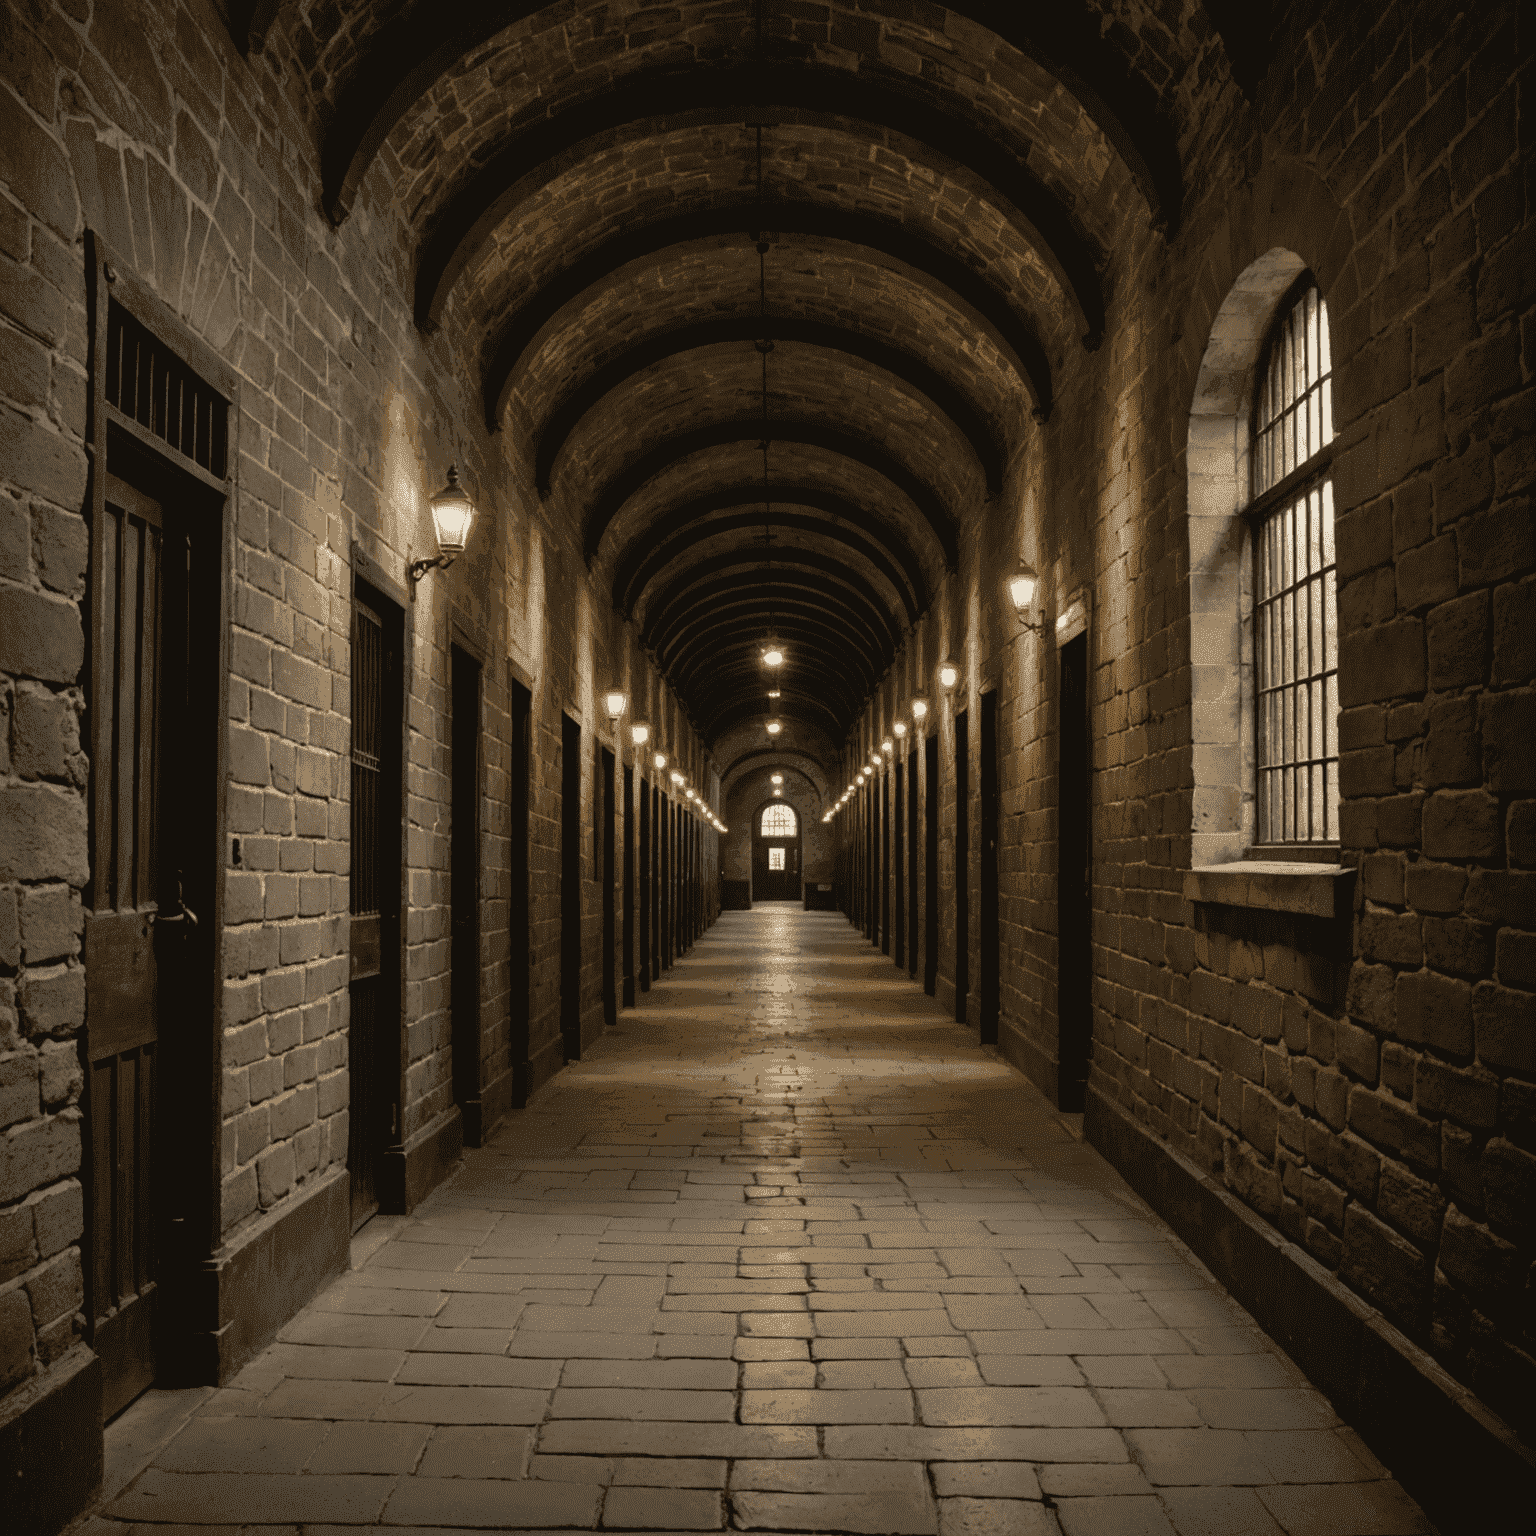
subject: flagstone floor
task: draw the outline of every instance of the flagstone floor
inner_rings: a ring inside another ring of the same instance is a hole
[[[606,1038],[502,1126],[411,1218],[377,1218],[355,1244],[354,1265],[224,1390],[155,1396],[108,1446],[120,1470],[156,1422],[186,1422],[87,1525],[91,1536],[189,1526],[311,1536],[338,1528],[936,1533],[940,1536],[1405,1536],[1431,1527],[1356,1436],[1064,1118],[992,1051],[980,1047],[839,917],[783,906],[727,914]]]

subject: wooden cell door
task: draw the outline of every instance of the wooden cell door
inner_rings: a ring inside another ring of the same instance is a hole
[[[1058,942],[1057,997],[1058,1027],[1057,1106],[1065,1111],[1080,1111],[1083,1107],[1091,1044],[1091,763],[1089,751],[1088,676],[1088,636],[1082,632],[1059,649],[1061,690],[1058,779]]]
[[[348,1160],[351,1189],[351,1223],[354,1231],[379,1208],[379,1177],[384,1153],[398,1132],[401,1031],[400,986],[402,699],[402,617],[399,609],[360,585],[353,604],[352,679],[349,1080],[350,1084]]]
[[[211,991],[197,984],[211,973],[213,793],[216,780],[217,688],[208,696],[219,650],[219,518],[180,506],[173,489],[159,499],[109,475],[99,539],[92,551],[92,651],[89,671],[92,755],[92,870],[86,905],[89,1297],[92,1345],[102,1361],[105,1416],[111,1418],[154,1382],[161,1350],[156,1313],[164,1260],[190,1210],[193,1159],[175,1135],[176,1117],[160,1113],[185,1090],[209,1034]]]
[[[450,645],[452,715],[451,740],[450,922],[452,935],[450,969],[452,1078],[454,1099],[461,1112],[465,1145],[478,1148],[483,1136],[481,1011],[480,770],[481,663],[461,647]]]
[[[799,900],[801,895],[800,876],[800,836],[798,818],[789,806],[776,802],[760,810],[755,817],[753,831],[753,880],[752,893],[754,901]]]
[[[997,1043],[1000,1017],[1000,969],[1001,953],[999,864],[1000,815],[998,765],[998,693],[992,690],[982,696],[979,784],[981,820],[980,837],[981,870],[980,875],[980,1043]]]

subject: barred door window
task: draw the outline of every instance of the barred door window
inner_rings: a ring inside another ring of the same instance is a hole
[[[1257,845],[1329,844],[1338,841],[1337,634],[1333,493],[1329,468],[1333,436],[1328,311],[1310,274],[1291,290],[1267,343],[1257,383],[1250,515],[1254,525],[1255,570],[1254,637],[1256,696]]]
[[[779,804],[767,807],[762,814],[761,823],[761,834],[764,838],[775,837],[790,837],[795,835],[797,829],[795,813],[788,805]]]

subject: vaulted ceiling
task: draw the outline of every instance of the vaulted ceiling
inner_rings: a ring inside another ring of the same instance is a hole
[[[770,621],[788,650],[779,711],[837,743],[955,560],[963,517],[997,491],[1029,417],[1047,419],[1064,360],[1100,343],[1113,249],[1131,226],[1175,227],[1183,198],[1177,85],[1213,43],[1204,9],[1193,1],[688,0],[669,6],[608,1],[248,0],[233,22],[241,44],[282,69],[319,137],[326,209],[338,224],[366,201],[392,207],[412,235],[416,323],[475,338],[486,422],[525,443],[538,489],[578,524],[586,556],[711,741],[769,712],[759,646]]]

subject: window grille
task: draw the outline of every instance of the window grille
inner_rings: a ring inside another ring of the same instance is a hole
[[[775,847],[768,850],[768,867],[771,872],[778,872],[785,870],[785,850],[781,847]]]
[[[222,397],[115,300],[109,302],[104,385],[106,403],[217,479],[225,478],[227,462],[227,404]]]
[[[762,814],[761,825],[761,833],[763,837],[787,837],[795,835],[797,828],[795,814],[788,805],[779,804],[767,807]]]
[[[1253,468],[1255,559],[1254,651],[1256,688],[1257,842],[1261,844],[1329,843],[1338,841],[1337,634],[1333,497],[1326,450],[1332,439],[1331,361],[1326,307],[1311,279],[1285,308],[1271,335],[1259,377]]]

